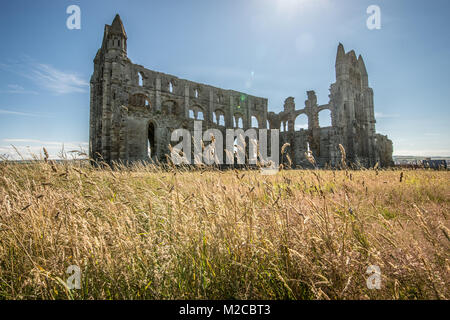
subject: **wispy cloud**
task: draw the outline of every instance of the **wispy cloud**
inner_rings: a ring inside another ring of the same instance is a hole
[[[397,114],[387,114],[379,112],[375,112],[375,118],[379,119],[388,118],[397,118],[400,116]]]
[[[0,92],[16,94],[39,94],[35,91],[31,90],[27,90],[23,87],[19,85],[15,84],[11,84],[6,87],[9,89],[0,91]]]
[[[43,152],[43,147],[45,147],[49,154],[51,159],[60,159],[63,151],[70,157],[84,157],[77,152],[87,152],[88,148],[88,142],[68,142],[46,141],[34,139],[7,138],[1,140],[2,144],[0,146],[0,156],[6,158],[13,160],[28,159],[32,159],[36,156],[42,156]],[[76,151],[75,153],[71,151]]]
[[[34,64],[31,69],[27,77],[39,85],[42,86],[51,91],[58,94],[77,93],[82,93],[87,92],[88,82],[83,79],[78,75],[76,73],[64,72],[46,64]]]
[[[57,94],[84,93],[88,91],[89,84],[87,80],[75,72],[60,70],[48,64],[38,63],[29,58],[26,58],[22,61],[12,64],[0,63],[0,68],[7,71],[17,74],[32,81],[38,86]],[[21,85],[13,84],[8,86],[8,91],[11,93],[35,93],[37,92],[26,90]]]
[[[442,135],[438,133],[437,133],[425,133],[424,136],[433,137],[438,137]]]
[[[397,149],[399,150],[394,150],[394,156],[413,156],[430,157],[434,157],[438,156],[445,157],[450,157],[450,150],[448,149]]]
[[[85,146],[89,144],[86,142],[74,142],[54,141],[47,141],[35,139],[10,138],[6,138],[1,141],[12,144],[16,143],[21,144],[37,144],[45,146],[49,146],[53,145],[60,146],[64,145],[67,146],[80,146],[78,145]]]
[[[24,112],[12,111],[10,110],[0,109],[0,114],[15,115],[19,116],[36,117],[41,117],[42,115],[30,113]]]

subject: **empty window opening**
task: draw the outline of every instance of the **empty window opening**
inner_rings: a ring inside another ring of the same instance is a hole
[[[173,86],[172,82],[169,82],[169,92],[172,93],[173,93]]]
[[[197,120],[204,120],[204,117],[203,112],[199,111],[197,114]]]
[[[252,116],[252,128],[259,128],[259,123],[258,119],[254,116]]]
[[[214,112],[214,123],[218,124],[219,125],[224,126],[225,124],[224,116],[223,112],[219,110],[219,111]]]
[[[198,98],[199,94],[198,89],[195,89],[194,94],[195,98]]]
[[[148,154],[149,158],[151,158],[156,155],[155,135],[155,128],[153,123],[149,123],[148,128]]]
[[[308,119],[307,115],[302,113],[303,114],[298,115],[295,121],[295,131],[306,130],[308,129]]]
[[[189,118],[194,119],[195,119],[195,115],[193,110],[189,110]]]
[[[241,118],[237,118],[236,121],[236,126],[239,128],[243,128],[243,119]]]
[[[326,127],[331,126],[331,111],[327,109],[320,111],[319,114],[319,126],[322,127]]]
[[[238,157],[237,156],[238,151],[242,151],[240,152],[244,151],[242,150],[242,146],[239,146],[239,142],[237,136],[234,141],[233,149],[234,157]]]
[[[143,77],[141,72],[138,72],[138,82],[139,86],[143,86]]]

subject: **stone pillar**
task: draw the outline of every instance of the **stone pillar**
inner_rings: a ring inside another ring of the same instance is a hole
[[[229,128],[233,128],[234,126],[234,100],[232,95],[230,95],[230,97],[229,104],[230,102],[229,108],[229,112],[228,123],[226,123],[226,126]]]
[[[94,159],[96,150],[95,140],[97,139],[97,135],[95,123],[96,109],[97,107],[94,94],[95,87],[95,83],[91,81],[90,86],[90,116],[89,137],[89,157]]]
[[[244,129],[247,128],[251,128],[252,126],[252,114],[251,109],[253,106],[251,102],[252,102],[250,98],[247,98],[246,101],[247,104],[246,109],[247,125],[246,123],[246,127],[244,123]],[[241,106],[242,108],[242,105]]]
[[[112,114],[111,109],[111,99],[110,76],[111,64],[108,62],[106,62],[104,68],[102,78],[103,76],[103,94],[102,117],[102,149],[101,153],[104,161],[109,162],[110,160],[111,138],[110,139],[111,129],[111,118]]]
[[[120,116],[121,114],[120,121],[119,143],[119,151],[120,159],[126,163],[128,160],[128,138],[127,131],[128,133],[127,126],[128,110],[126,107],[122,106],[120,108]]]
[[[214,102],[214,93],[212,89],[210,90],[209,101],[209,110],[207,118],[208,118],[208,127],[210,127],[213,122],[213,118]]]
[[[185,85],[184,96],[185,99],[184,104],[184,108],[185,118],[188,118],[189,116],[189,85],[187,84]]]
[[[267,100],[264,100],[263,105],[263,115],[261,120],[262,122],[259,127],[263,129],[269,129],[271,128],[267,128],[268,115],[268,111]]]
[[[156,89],[156,106],[155,104],[156,110],[160,111],[161,109],[161,78],[157,77],[156,80],[156,85],[155,83]]]

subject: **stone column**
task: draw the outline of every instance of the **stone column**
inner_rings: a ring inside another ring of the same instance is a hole
[[[161,78],[157,77],[156,80],[156,110],[160,111],[161,109]]]
[[[229,108],[229,112],[228,123],[226,123],[226,126],[229,128],[233,128],[234,126],[234,101],[233,96],[230,95],[230,97],[229,104],[230,102]]]
[[[269,129],[271,128],[267,128],[268,115],[268,111],[267,100],[264,100],[263,105],[263,111],[262,122],[259,127],[263,129]]]
[[[122,106],[120,109],[120,116],[121,114],[120,121],[119,143],[119,146],[120,144],[119,151],[120,159],[126,163],[128,160],[128,145],[127,124],[128,110],[126,107]]]
[[[104,67],[103,79],[103,94],[102,117],[102,151],[101,151],[103,158],[106,162],[110,162],[110,157],[111,141],[110,136],[111,132],[111,114],[112,116],[111,107],[111,97],[110,78],[109,76],[111,68],[111,64],[108,62],[106,62]]]
[[[90,116],[89,137],[89,157],[94,159],[96,150],[95,140],[97,139],[97,135],[95,123],[96,109],[97,107],[94,94],[95,87],[95,83],[91,81],[90,86]]]
[[[252,105],[251,101],[252,102],[250,98],[247,98],[246,100],[247,106],[246,111],[247,115],[247,123],[246,127],[249,128],[253,127],[252,126],[252,113],[251,111]],[[244,127],[245,129],[245,125],[244,123]]]
[[[185,85],[184,96],[184,108],[185,118],[188,118],[189,116],[189,85],[187,84]]]
[[[214,93],[212,89],[210,90],[209,101],[209,105],[208,120],[208,127],[210,127],[213,122],[213,118],[214,102]]]

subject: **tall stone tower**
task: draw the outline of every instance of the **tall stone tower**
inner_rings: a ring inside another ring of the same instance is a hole
[[[121,106],[125,101],[124,92],[120,89],[122,88],[121,81],[124,74],[124,64],[130,62],[127,56],[127,36],[123,24],[119,15],[116,15],[111,25],[105,25],[104,34],[102,45],[98,51],[94,60],[94,72],[91,78],[90,84],[91,88],[90,129],[90,157],[96,160],[102,159],[106,162],[119,159],[120,150],[118,140],[126,138],[120,136],[120,128],[122,124],[121,110]]]
[[[348,160],[353,163],[359,163],[365,166],[373,166],[380,160],[376,150],[376,138],[373,94],[373,90],[368,85],[368,76],[364,61],[361,55],[357,58],[355,52],[352,50],[346,54],[342,44],[339,44],[337,52],[335,68],[336,72],[336,82],[331,85],[330,103],[332,112],[332,125],[334,129],[333,140],[333,145],[342,144],[345,148]],[[333,163],[339,163],[340,159],[340,152],[333,152],[334,156]]]

